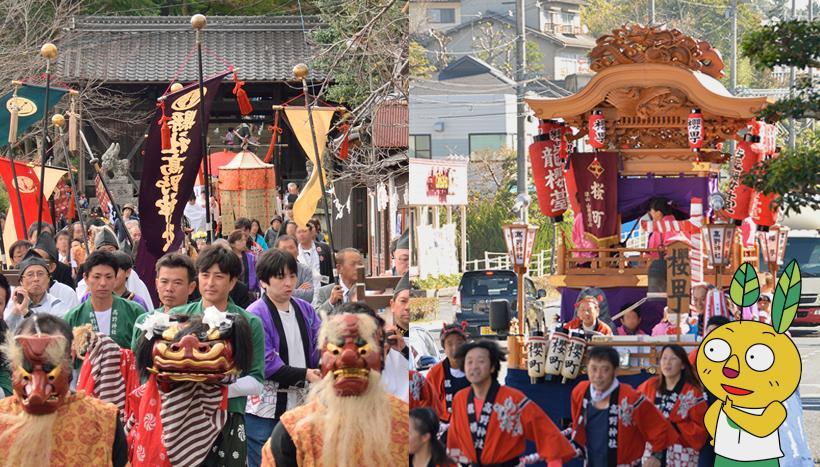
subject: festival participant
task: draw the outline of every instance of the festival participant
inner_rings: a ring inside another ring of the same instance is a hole
[[[293,256],[281,250],[271,249],[262,254],[257,265],[257,275],[265,291],[262,297],[246,309],[260,319],[265,335],[265,379],[261,395],[249,397],[245,416],[249,466],[257,467],[261,464],[261,447],[269,437],[284,412],[294,408],[303,401],[307,393],[307,385],[319,382],[321,377],[318,367],[317,341],[321,319],[310,304],[292,296],[296,279],[297,262]]]
[[[8,327],[4,319],[0,318],[0,400],[4,397],[12,395],[11,372],[3,347],[8,329]],[[8,281],[4,275],[0,274],[0,306],[4,309],[11,295],[11,288]]]
[[[259,290],[258,280],[256,276],[256,256],[247,249],[247,235],[244,231],[237,229],[232,232],[228,237],[228,241],[232,251],[240,261],[242,268],[241,273],[238,279],[248,286],[249,290],[254,292]]]
[[[262,249],[266,251],[269,247],[269,246],[262,231],[260,222],[256,219],[251,219],[251,226],[249,234],[251,239],[257,243]]]
[[[616,329],[616,335],[622,336],[629,335],[647,335],[644,331],[640,329],[641,317],[640,307],[636,307],[628,311],[622,316],[621,321],[622,324]],[[628,305],[619,310],[622,312],[630,307]]]
[[[296,237],[298,241],[298,253],[297,260],[305,265],[311,271],[312,275],[313,288],[317,292],[321,287],[323,282],[320,270],[321,263],[320,256],[314,241],[314,235],[311,224],[304,226],[297,226],[296,231]]]
[[[145,301],[135,294],[127,289],[127,280],[133,269],[133,260],[131,256],[121,251],[115,251],[111,254],[115,257],[118,265],[118,269],[113,288],[114,293],[122,298],[137,303],[147,312],[152,310]],[[83,302],[88,299],[88,292],[82,299]]]
[[[89,229],[95,233],[90,237],[94,239],[92,251],[101,250],[111,252],[116,251],[120,248],[115,235],[108,227],[93,227]],[[132,270],[127,279],[126,284],[126,288],[133,292],[149,305],[149,310],[153,305],[153,301],[150,293],[146,285],[140,278],[136,271]],[[82,298],[87,293],[87,286],[84,278],[77,282],[76,292],[77,298]],[[86,267],[82,267],[83,273],[87,271]]]
[[[314,292],[313,283],[313,276],[308,267],[298,260],[298,243],[295,237],[288,235],[279,235],[273,247],[289,253],[297,260],[297,282],[294,289],[293,296],[309,302],[313,301]]]
[[[8,254],[10,259],[11,266],[15,267],[22,261],[26,254],[33,245],[34,244],[26,240],[18,240],[10,245]]]
[[[653,401],[655,406],[671,424],[678,436],[676,442],[661,453],[660,464],[665,467],[694,467],[698,465],[699,451],[707,441],[708,437],[703,418],[708,407],[693,368],[689,362],[685,351],[680,345],[667,345],[662,348],[659,366],[659,375],[649,379],[639,386],[637,390],[645,395],[648,400]],[[643,460],[648,460],[650,453],[646,452]]]
[[[410,253],[409,246],[409,231],[405,231],[399,238],[395,240],[391,247],[391,259],[393,266],[383,275],[388,276],[401,276],[409,271],[409,257]]]
[[[467,322],[460,323],[444,324],[440,334],[440,338],[446,357],[431,368],[427,375],[427,379],[436,391],[442,403],[446,408],[446,412],[442,414],[441,421],[449,422],[452,411],[452,403],[454,395],[470,385],[456,358],[459,348],[465,344],[469,335],[466,329]]]
[[[136,467],[207,466],[246,466],[244,426],[231,423],[237,418],[230,413],[230,384],[238,375],[249,371],[255,358],[252,342],[252,330],[243,315],[208,308],[203,314],[188,317],[179,315],[153,314],[145,322],[145,332],[140,338],[136,354],[139,369],[148,381],[130,394],[130,406],[135,408],[127,422],[131,466]]]
[[[136,318],[146,310],[137,303],[122,298],[114,294],[114,288],[117,273],[119,269],[119,263],[112,253],[105,251],[96,251],[88,257],[85,267],[84,280],[88,285],[90,295],[88,300],[68,312],[64,317],[72,328],[90,324],[94,332],[98,332],[109,336],[121,347],[130,348]]]
[[[404,275],[393,290],[393,297],[390,301],[390,310],[393,320],[393,324],[386,327],[387,344],[391,345],[386,356],[385,366],[382,375],[382,381],[387,391],[405,401],[409,401],[409,381],[408,377],[409,361],[409,348],[407,343],[409,324],[409,306],[410,288],[409,275]]]
[[[651,221],[674,221],[678,212],[672,205],[671,201],[665,198],[652,198],[649,203],[648,213]],[[676,232],[652,232],[649,237],[647,247],[649,249],[656,249],[667,245],[671,242],[672,238],[679,234]],[[654,258],[659,258],[659,254],[656,252],[649,255]]]
[[[448,457],[445,446],[437,438],[439,427],[438,415],[431,409],[426,407],[411,408],[409,415],[410,419],[410,435],[409,439],[410,467],[445,467],[456,466]]]
[[[8,347],[8,356],[13,370],[14,390],[13,396],[0,400],[0,459],[8,466],[86,466],[93,467],[112,466],[119,467],[127,464],[128,452],[124,431],[115,405],[69,391],[71,376],[71,329],[66,322],[52,315],[42,314],[28,318],[21,323]]]
[[[228,387],[228,408],[229,416],[222,433],[223,438],[230,439],[230,452],[237,452],[243,464],[247,456],[244,415],[248,396],[260,395],[264,378],[265,356],[265,335],[259,318],[236,305],[230,300],[229,295],[237,281],[241,272],[242,264],[238,257],[226,247],[215,243],[201,252],[196,262],[199,291],[202,297],[199,301],[171,310],[171,314],[202,315],[208,309],[213,307],[221,313],[231,313],[241,315],[248,321],[252,334],[253,359],[250,368],[242,373],[237,381]]]
[[[271,219],[269,228],[266,230],[264,238],[266,243],[270,246],[274,246],[279,235],[282,224],[282,218],[280,215],[276,215]]]
[[[237,230],[241,230],[245,235],[247,250],[251,252],[254,256],[259,256],[263,251],[267,249],[267,244],[264,244],[264,239],[262,238],[262,243],[258,243],[257,233],[259,232],[258,221],[257,222],[257,231],[253,232],[253,221],[246,217],[240,217],[235,220],[234,227]]]
[[[322,380],[311,388],[307,403],[283,414],[270,439],[263,448],[263,466],[342,467],[407,465],[409,430],[408,404],[384,391],[379,371],[384,363],[384,323],[373,310],[363,303],[352,302],[343,305],[337,312],[324,321],[319,333],[319,343]]]
[[[290,182],[287,186],[287,193],[284,200],[286,205],[292,206],[295,202],[298,197],[298,187],[296,183]],[[292,214],[289,214],[287,218],[292,219]]]
[[[598,346],[589,349],[587,369],[589,380],[580,382],[573,390],[571,400],[572,425],[570,440],[586,452],[586,466],[591,467],[605,467],[613,464],[630,465],[642,458],[647,442],[651,444],[651,457],[642,464],[647,467],[657,467],[665,450],[674,443],[676,436],[674,429],[653,404],[627,384],[620,383],[615,376],[619,363],[619,354],[614,348]]]
[[[435,411],[436,416],[440,418],[447,413],[442,399],[427,378],[422,374],[414,370],[409,370],[409,406],[411,410],[417,407],[427,407]]]
[[[70,233],[65,229],[58,231],[55,237],[56,248],[58,253],[58,261],[61,263],[73,268],[76,268],[76,264],[70,257]]]
[[[33,243],[36,243],[38,238],[38,222],[35,222],[30,225],[28,231],[28,240]],[[40,233],[46,232],[50,234],[53,238],[55,231],[54,226],[46,222],[40,222]]]
[[[765,323],[770,324],[771,322],[771,317],[770,313],[772,298],[772,294],[768,293],[761,293],[761,294],[757,302],[758,314],[758,320]]]
[[[606,324],[598,319],[600,308],[600,299],[594,296],[587,295],[581,298],[575,303],[576,313],[576,317],[563,326],[566,330],[582,329],[587,333],[596,332],[605,335],[612,335],[612,329]]]
[[[525,439],[535,442],[537,454],[551,466],[559,466],[575,456],[575,451],[546,414],[520,391],[497,383],[501,363],[505,358],[497,343],[489,340],[478,340],[461,346],[456,356],[471,385],[455,394],[447,439],[448,454],[456,461],[463,464],[512,466],[517,464],[525,449]]]
[[[339,279],[339,284],[332,283],[321,287],[315,295],[313,304],[319,312],[329,313],[335,308],[344,303],[352,301],[357,301],[355,285],[358,277],[358,268],[363,265],[362,257],[359,251],[353,248],[347,248],[340,251],[336,254],[336,262]]]
[[[151,312],[140,315],[137,319],[131,345],[132,350],[136,350],[142,330],[140,326],[148,316],[154,313],[169,313],[171,309],[187,304],[190,296],[195,290],[197,286],[196,279],[197,274],[193,261],[188,256],[177,253],[169,253],[160,258],[156,265],[156,279],[155,284],[160,302],[160,306]]]
[[[48,293],[48,285],[50,281],[49,265],[36,254],[32,254],[19,264],[19,285],[12,291],[12,299],[8,301],[4,314],[4,321],[13,332],[25,318],[39,314],[49,314],[62,318],[70,309],[68,304]]]
[[[71,275],[71,267],[59,261],[59,255],[54,238],[51,233],[44,231],[37,240],[32,250],[49,263],[49,267],[52,279],[66,286],[64,289],[72,289],[76,286]]]
[[[673,313],[669,313],[668,307],[664,307],[663,312],[663,316],[660,322],[653,327],[651,336],[677,335],[679,331],[681,335],[687,334],[689,331],[689,325],[685,322],[678,325],[678,315]],[[680,332],[678,329],[680,326]]]

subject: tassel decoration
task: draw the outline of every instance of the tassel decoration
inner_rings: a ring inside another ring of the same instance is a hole
[[[161,117],[158,123],[160,125],[161,135],[161,146],[162,150],[171,150],[171,131],[168,122],[171,118],[165,114],[165,101],[163,98],[158,105],[161,110]]]
[[[348,156],[349,152],[349,138],[350,124],[346,122],[339,126],[343,134],[343,138],[342,142],[340,146],[339,155],[339,159],[346,160]]]
[[[273,126],[269,127],[272,133],[271,142],[267,151],[264,160],[265,163],[270,163],[276,145],[278,141],[279,135],[283,132],[279,125],[280,112],[276,109],[275,113]]]
[[[236,97],[239,107],[241,115],[246,116],[250,114],[254,110],[250,102],[247,94],[243,87],[245,83],[244,81],[240,81],[236,72],[234,72],[233,77],[235,84],[233,91],[233,93]]]
[[[19,108],[17,102],[17,86],[15,86],[12,98],[12,104],[10,112],[9,132],[8,139],[9,144],[13,144],[17,142],[18,123],[19,115]]]
[[[75,153],[78,149],[79,115],[76,108],[76,99],[74,95],[72,95],[70,105],[68,127],[68,150]]]

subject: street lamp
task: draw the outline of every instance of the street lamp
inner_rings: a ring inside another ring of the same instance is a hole
[[[517,326],[511,326],[510,333],[507,338],[509,355],[508,362],[510,368],[520,368],[521,348],[523,344],[522,336],[526,334],[524,316],[524,302],[525,292],[524,277],[531,258],[535,237],[537,230],[537,226],[526,223],[524,215],[521,215],[522,221],[517,223],[502,225],[508,252],[513,268],[517,275],[518,281],[517,292]],[[519,213],[526,212],[526,207],[520,206]]]
[[[706,224],[702,227],[702,233],[706,247],[706,253],[710,263],[715,269],[715,286],[722,290],[722,284],[719,283],[720,279],[720,268],[730,265],[731,259],[731,253],[735,237],[736,226],[731,223],[712,223]]]
[[[785,253],[785,248],[789,230],[788,227],[775,225],[765,230],[759,230],[756,235],[759,248],[770,273],[775,274],[779,266],[783,264]]]

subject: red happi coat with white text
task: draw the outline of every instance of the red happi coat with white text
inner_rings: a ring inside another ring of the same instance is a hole
[[[687,383],[684,383],[670,411],[668,420],[676,430],[678,437],[674,444],[679,444],[699,451],[708,440],[708,433],[704,424],[704,417],[708,407],[707,403],[701,390]],[[644,394],[649,401],[655,401],[660,378],[654,377],[646,381],[638,387],[638,391]]]
[[[657,408],[642,394],[626,384],[620,383],[618,388],[610,395],[611,407],[613,403],[617,409],[617,433],[614,440],[618,444],[614,447],[610,444],[610,451],[615,451],[616,465],[630,465],[642,457],[647,442],[651,444],[652,451],[656,452],[667,448],[674,443],[677,437],[673,427],[669,424]],[[590,389],[590,381],[582,381],[574,389],[572,393],[572,441],[582,447],[586,448],[586,422],[587,416],[584,410],[584,403]],[[617,397],[614,402],[611,397]]]
[[[485,465],[505,462],[516,459],[524,453],[526,440],[535,441],[537,451],[541,458],[548,461],[550,466],[559,465],[575,457],[576,453],[570,444],[543,410],[518,390],[504,386],[500,386],[494,401],[480,462]],[[448,453],[455,462],[466,463],[476,462],[476,451],[467,412],[468,399],[471,389],[469,387],[458,392],[454,397],[453,410],[447,437]],[[481,413],[484,401],[475,399],[476,412]]]
[[[428,407],[434,410],[437,416],[441,419],[448,414],[441,397],[440,398],[432,384],[420,373],[414,370],[409,370],[410,383],[409,388],[409,407],[411,410],[418,407]]]

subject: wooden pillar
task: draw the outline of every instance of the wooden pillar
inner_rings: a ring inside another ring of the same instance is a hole
[[[565,261],[567,252],[566,247],[564,240],[563,234],[559,234],[555,236],[556,248],[555,271],[557,275],[566,275],[566,265]],[[560,233],[558,230],[556,233]]]
[[[437,205],[433,207],[433,228],[437,229],[440,228],[440,206]]]

